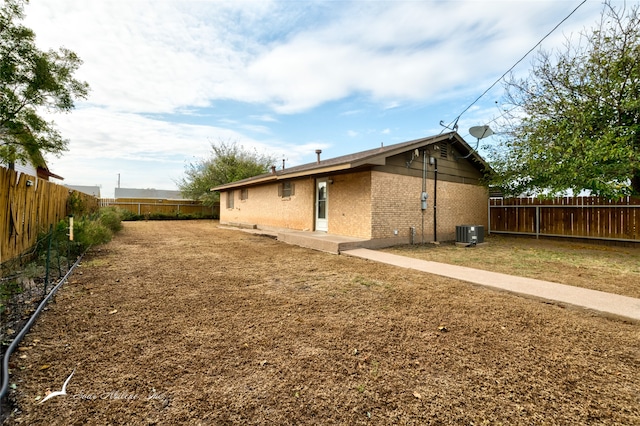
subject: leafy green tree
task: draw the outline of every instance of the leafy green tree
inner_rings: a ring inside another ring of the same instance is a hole
[[[211,144],[212,150],[211,157],[188,164],[185,169],[185,176],[177,182],[179,189],[185,197],[193,199],[202,200],[205,205],[211,205],[219,200],[219,193],[209,191],[212,187],[259,175],[267,172],[275,161],[275,157],[259,153],[254,150],[248,150],[234,142],[226,142],[222,141],[216,144]]]
[[[604,7],[599,27],[580,33],[578,41],[567,40],[565,49],[553,55],[547,52],[539,52],[529,76],[524,79],[511,78],[506,84],[506,103],[511,113],[502,132],[504,136],[500,144],[490,155],[495,173],[488,183],[501,187],[509,196],[532,193],[554,195],[571,190],[576,194],[585,189],[596,195],[614,198],[631,194],[640,195],[640,17],[637,4],[629,9],[615,9],[608,1]]]
[[[58,154],[64,151],[68,143],[54,127],[54,123],[45,121],[38,113],[39,108],[57,112],[68,112],[74,108],[74,98],[86,98],[89,89],[88,84],[72,77],[82,62],[75,53],[65,48],[43,52],[36,47],[34,32],[20,23],[24,16],[24,6],[29,0],[5,0],[0,8],[0,161],[12,164],[19,160],[27,160],[38,166],[43,166],[42,152]]]

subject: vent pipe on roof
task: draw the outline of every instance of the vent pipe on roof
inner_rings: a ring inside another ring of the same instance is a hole
[[[319,164],[321,160],[320,161],[320,156],[322,152],[322,150],[318,149],[316,149],[315,152],[317,155],[317,163]]]
[[[286,169],[285,168],[285,160],[283,157],[282,162],[282,170]]]

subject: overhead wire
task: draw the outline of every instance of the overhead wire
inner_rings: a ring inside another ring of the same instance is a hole
[[[512,66],[506,71],[467,107],[453,120],[449,124],[445,126],[442,121],[440,123],[443,128],[440,133],[443,133],[445,129],[451,130],[457,127],[457,123],[460,118],[466,112],[474,105],[494,87],[508,74],[528,56],[532,52],[541,45],[543,41],[547,38],[575,13],[579,8],[587,2],[587,0],[583,0],[579,5],[575,7],[572,11],[555,26],[543,37],[529,50]]]

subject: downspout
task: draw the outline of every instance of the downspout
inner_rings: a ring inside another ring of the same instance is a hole
[[[434,161],[434,183],[433,206],[433,214],[434,234],[434,242],[437,242],[437,189],[438,175],[437,158],[433,157]]]
[[[426,209],[426,191],[427,169],[427,151],[426,148],[423,152],[423,164],[422,185],[421,204],[422,220],[422,225],[421,229],[422,237],[422,245],[425,242],[424,235],[425,213]]]

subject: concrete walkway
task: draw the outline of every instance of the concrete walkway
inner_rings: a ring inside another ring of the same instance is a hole
[[[514,276],[464,267],[416,259],[368,249],[359,248],[351,250],[342,251],[341,254],[356,257],[456,279],[525,296],[566,305],[574,306],[597,312],[605,316],[632,321],[640,324],[640,299],[572,286],[528,278]]]

